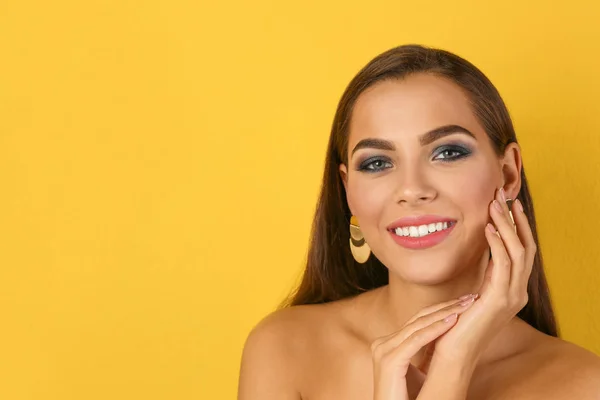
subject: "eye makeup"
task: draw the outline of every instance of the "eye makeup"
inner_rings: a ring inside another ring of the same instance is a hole
[[[359,161],[358,164],[357,170],[369,173],[377,172],[387,168],[391,168],[393,166],[391,162],[388,157],[380,156],[374,156],[370,157],[363,161]]]
[[[436,147],[432,154],[432,161],[439,161],[447,163],[459,160],[470,156],[473,152],[470,146],[460,143],[449,143]],[[356,170],[369,173],[379,172],[389,168],[393,167],[393,163],[389,157],[380,155],[379,155],[361,157],[356,163]]]
[[[445,162],[449,162],[467,157],[472,154],[473,151],[467,146],[460,144],[448,144],[437,147],[434,153],[434,160]],[[458,155],[452,156],[447,156],[443,153],[453,153]],[[440,155],[444,155],[445,157],[439,158]]]

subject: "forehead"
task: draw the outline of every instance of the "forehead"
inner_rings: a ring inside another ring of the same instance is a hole
[[[361,139],[368,137],[384,137],[391,140],[397,140],[403,137],[417,137],[421,134],[438,127],[453,124],[462,126],[474,133],[476,136],[485,134],[473,112],[467,96],[461,88],[449,79],[429,74],[416,74],[400,80],[388,80],[377,83],[362,93],[357,100],[351,117],[349,144],[350,148]]]

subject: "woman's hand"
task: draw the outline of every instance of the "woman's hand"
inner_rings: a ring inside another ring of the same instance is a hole
[[[399,331],[374,341],[371,346],[373,359],[374,381],[374,400],[403,400],[414,399],[420,391],[425,375],[421,369],[414,366],[410,363],[411,359],[419,350],[428,345],[452,328],[456,323],[459,314],[463,313],[474,303],[476,296],[468,295],[460,298],[428,307],[423,309],[409,320]]]
[[[527,287],[537,249],[529,223],[518,200],[513,203],[512,209],[515,225],[512,224],[504,192],[501,188],[489,208],[492,219],[498,230],[498,235],[489,223],[485,233],[490,246],[492,255],[483,284],[479,292],[480,298],[468,312],[461,316],[457,324],[445,335],[436,342],[432,363],[432,369],[437,364],[443,365],[442,370],[452,368],[462,367],[469,371],[469,364],[473,369],[481,354],[494,336],[526,305],[528,300]]]

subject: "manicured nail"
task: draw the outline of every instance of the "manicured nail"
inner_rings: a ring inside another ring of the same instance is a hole
[[[506,203],[506,195],[504,189],[501,187],[499,191],[500,191],[500,196],[502,201]]]
[[[494,200],[493,203],[495,208],[501,213],[503,213],[503,211],[502,207],[498,201],[496,200]]]
[[[518,199],[514,201],[516,202],[514,203],[517,203],[518,207],[521,212],[524,212],[523,206],[519,199]]]
[[[454,313],[444,319],[444,322],[452,322],[457,319],[457,315],[458,314]]]
[[[474,302],[475,301],[475,297],[472,297],[468,299],[461,302],[460,305],[462,306],[466,306]]]
[[[496,231],[492,224],[490,223],[488,223],[487,226],[487,228],[490,232],[495,234],[496,232]]]

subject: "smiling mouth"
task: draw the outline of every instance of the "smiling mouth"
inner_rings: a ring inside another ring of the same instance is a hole
[[[400,227],[394,229],[388,230],[393,234],[400,237],[410,237],[415,238],[426,237],[437,232],[441,232],[449,229],[457,223],[454,221],[447,221],[441,222],[420,225]]]

